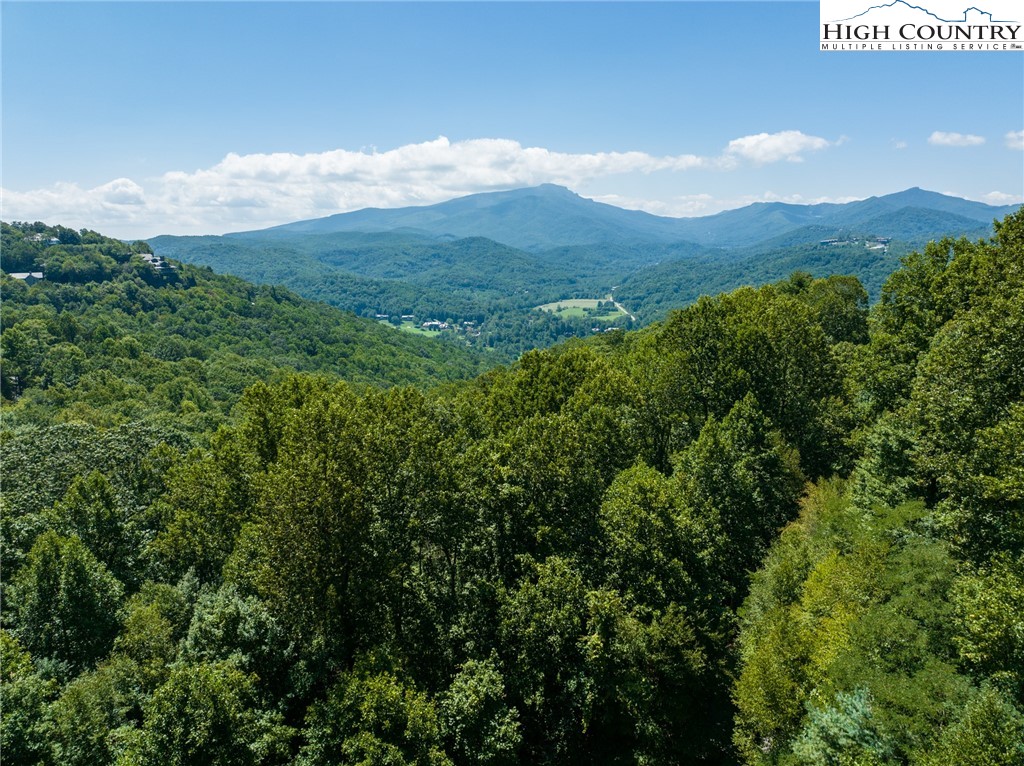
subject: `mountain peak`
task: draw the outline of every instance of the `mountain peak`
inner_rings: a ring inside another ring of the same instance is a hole
[[[551,183],[544,183],[539,185],[498,192],[493,194],[511,198],[534,197],[542,196],[548,198],[579,198],[577,194],[568,188],[563,186]]]
[[[275,236],[293,233],[372,232],[397,232],[444,239],[481,237],[532,252],[558,247],[615,243],[645,243],[662,244],[688,242],[717,247],[747,247],[807,225],[849,228],[906,209],[927,209],[957,216],[952,229],[962,229],[962,219],[972,219],[987,227],[994,218],[1012,211],[914,187],[899,192],[844,204],[826,203],[810,205],[776,202],[755,203],[747,207],[698,218],[664,218],[640,211],[620,208],[583,197],[564,186],[548,183],[531,187],[475,194],[431,205],[388,209],[368,209],[275,227]]]
[[[939,203],[952,201],[963,202],[959,198],[953,197],[938,192],[927,190],[916,186],[901,191],[879,197],[879,199],[906,204],[910,202],[918,203],[925,202]]]
[[[546,193],[562,194],[566,194],[574,196],[578,196],[576,193],[563,186],[551,183],[545,183],[534,187],[537,191],[542,191]]]

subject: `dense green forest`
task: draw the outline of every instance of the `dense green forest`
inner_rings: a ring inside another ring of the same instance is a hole
[[[534,352],[468,381],[422,385],[472,372],[474,356],[426,357],[417,345],[381,347],[375,365],[335,365],[340,337],[323,335],[339,313],[194,267],[146,272],[145,247],[103,241],[60,244],[69,254],[45,260],[46,279],[31,286],[4,279],[2,717],[0,749],[11,764],[685,764],[1023,764],[1024,747],[1024,212],[1005,218],[990,241],[942,240],[904,258],[873,307],[857,278],[796,273],[771,285],[705,297],[644,330],[608,333]],[[180,377],[195,384],[184,396],[155,393]],[[149,379],[123,359],[143,359],[163,376]],[[155,354],[160,338],[179,338],[178,352]],[[4,227],[4,236],[29,241],[32,228]],[[383,327],[358,341],[406,337]],[[250,370],[224,384],[216,359],[226,370]],[[244,306],[268,311],[252,326]]]
[[[32,283],[3,276],[2,349],[5,370],[2,379],[5,425],[76,421],[104,427],[151,418],[196,432],[209,431],[224,420],[247,386],[294,371],[327,372],[359,384],[422,384],[470,377],[494,364],[487,358],[450,345],[433,344],[301,298],[281,287],[258,286],[201,268],[154,257],[146,243],[127,244],[90,232],[33,224],[1,227],[4,272],[43,273],[46,279]]]
[[[512,362],[527,349],[548,347],[569,338],[593,335],[594,322],[558,317],[535,310],[536,306],[561,299],[604,297],[621,277],[622,260],[655,263],[659,253],[680,248],[648,247],[623,259],[625,248],[567,248],[540,256],[480,237],[438,241],[408,233],[357,233],[312,234],[286,238],[270,232],[245,235],[193,237],[155,237],[150,243],[158,253],[265,284],[281,284],[306,297],[370,318],[413,316],[417,323],[434,320],[460,326],[471,321],[476,329],[472,335],[444,333],[438,339],[489,352],[495,361]],[[625,328],[633,325],[625,316],[611,325]]]
[[[798,205],[762,202],[711,216],[681,219],[665,218],[587,200],[562,187],[549,185],[472,195],[429,206],[357,211],[260,230],[216,236],[158,236],[147,241],[158,254],[264,284],[283,285],[302,295],[371,318],[443,322],[458,328],[472,322],[473,332],[442,332],[435,339],[487,350],[493,360],[508,364],[532,348],[545,348],[573,337],[587,338],[605,329],[606,324],[537,311],[542,304],[572,299],[602,299],[611,293],[628,314],[611,323],[625,330],[647,325],[703,296],[785,279],[796,270],[820,276],[855,275],[875,301],[884,282],[906,254],[944,236],[991,237],[991,221],[1014,212],[1015,206],[996,207],[916,189],[845,204]]]
[[[624,317],[610,324],[626,330],[663,319],[670,312],[707,295],[783,279],[796,270],[820,275],[851,274],[858,277],[871,296],[877,298],[884,281],[911,247],[904,241],[891,242],[884,250],[867,250],[868,233],[847,233],[853,242],[835,247],[807,241],[835,231],[806,229],[751,247],[729,251],[688,244],[590,244],[529,253],[480,237],[441,242],[410,234],[344,232],[284,237],[271,231],[221,237],[156,237],[150,243],[157,253],[264,284],[281,284],[307,297],[368,317],[413,315],[418,322],[431,319],[453,323],[473,322],[479,335],[446,334],[438,338],[491,352],[498,362],[513,362],[522,352],[594,334],[594,322],[550,315],[535,309],[541,304],[575,298],[602,298],[611,292],[637,320]]]

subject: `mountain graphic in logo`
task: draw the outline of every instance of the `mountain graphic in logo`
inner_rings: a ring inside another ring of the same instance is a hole
[[[1014,20],[1002,19],[993,19],[993,14],[973,6],[966,8],[962,14],[962,18],[945,18],[921,6],[911,4],[905,0],[894,0],[888,4],[874,5],[855,15],[847,18],[835,20],[837,22],[847,22],[863,18],[871,13],[871,21],[875,21],[897,11],[903,19],[909,14],[916,16],[924,14],[932,20],[943,23],[958,24],[975,24],[1014,23]]]

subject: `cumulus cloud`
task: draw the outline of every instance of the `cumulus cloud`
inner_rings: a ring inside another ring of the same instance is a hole
[[[1007,205],[1018,204],[1024,202],[1024,195],[1018,194],[1012,194],[999,191],[993,191],[982,196],[983,201],[993,205]]]
[[[624,196],[615,194],[595,195],[591,198],[596,201],[631,210],[639,210],[660,216],[681,217],[687,217],[704,215],[724,209],[720,206],[720,201],[710,194],[701,193],[689,195],[678,195],[662,200],[655,200]]]
[[[964,134],[953,132],[934,131],[928,138],[928,143],[935,146],[960,147],[977,146],[985,143],[985,137],[969,134]]]
[[[706,157],[690,154],[657,156],[642,152],[563,153],[540,147],[525,147],[513,140],[484,138],[453,142],[444,137],[387,150],[338,150],[307,154],[278,153],[242,155],[231,153],[214,166],[190,172],[172,171],[140,183],[123,177],[88,190],[70,182],[27,192],[3,190],[3,217],[8,220],[48,220],[74,226],[86,226],[119,236],[149,236],[157,232],[212,233],[267,226],[364,208],[431,204],[467,194],[551,183],[577,188],[594,179],[625,173],[683,172],[698,169],[721,171],[781,161],[801,161],[803,154],[833,146],[828,140],[794,131],[741,137],[730,142],[719,156]]]
[[[1012,131],[1005,134],[1005,143],[1008,148],[1019,150],[1024,150],[1024,130],[1019,131]]]
[[[128,178],[119,178],[91,189],[84,189],[73,183],[59,183],[50,188],[23,192],[3,190],[3,217],[7,220],[18,219],[31,220],[47,218],[53,221],[76,221],[89,219],[108,220],[130,219],[145,211],[146,199],[143,188]]]
[[[799,131],[790,130],[772,134],[762,133],[735,139],[729,142],[725,152],[725,158],[741,158],[757,164],[766,164],[780,161],[801,162],[805,153],[825,149],[831,144],[824,138],[806,135]],[[836,143],[843,143],[846,139],[842,138]]]

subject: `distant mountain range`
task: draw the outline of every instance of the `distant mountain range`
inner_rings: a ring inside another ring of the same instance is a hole
[[[778,202],[759,203],[705,217],[671,218],[616,207],[584,198],[561,186],[547,185],[502,192],[476,194],[428,206],[381,209],[372,208],[227,236],[289,238],[295,235],[346,232],[392,232],[446,239],[481,237],[532,252],[581,245],[694,243],[710,247],[749,247],[807,226],[841,229],[871,229],[873,233],[900,239],[917,240],[952,232],[972,233],[989,227],[993,220],[1013,212],[1018,206],[994,206],[915,188],[893,194],[842,204],[797,205]]]
[[[798,205],[776,202],[760,203],[700,218],[669,218],[592,201],[556,185],[546,185],[518,190],[477,194],[429,206],[362,210],[255,231],[203,237],[158,237],[149,241],[155,253],[269,284],[284,284],[299,293],[369,317],[399,319],[407,330],[426,320],[446,320],[474,331],[458,337],[513,358],[524,349],[595,331],[593,321],[561,322],[534,307],[568,299],[613,297],[642,323],[656,320],[704,295],[784,279],[799,270],[821,277],[836,274],[855,274],[874,298],[904,253],[945,236],[980,238],[992,235],[992,222],[1014,212],[1018,206],[992,206],[916,188],[845,204]]]

